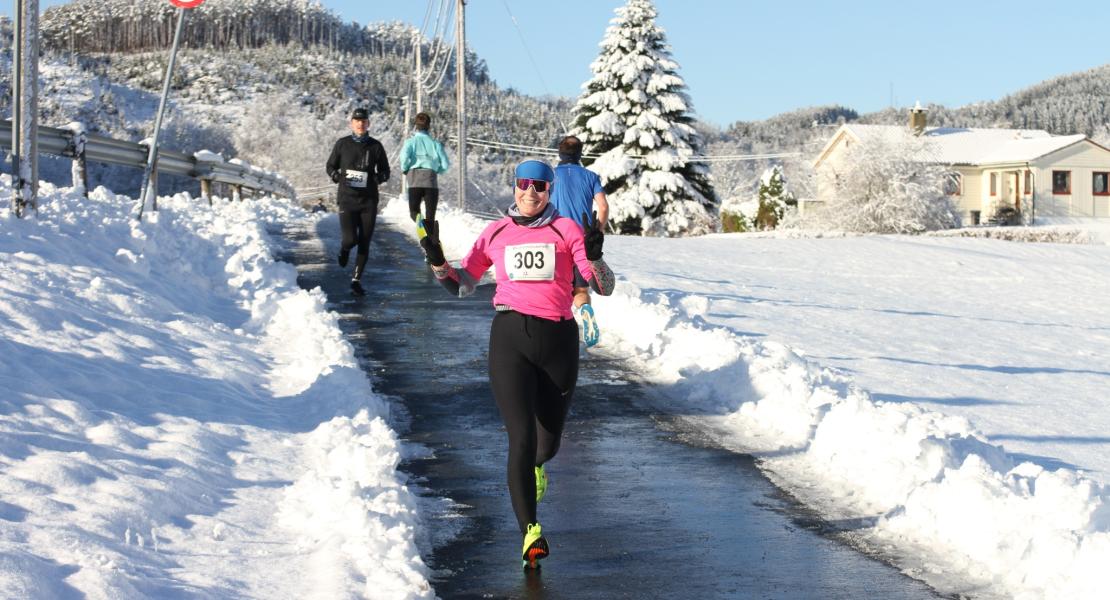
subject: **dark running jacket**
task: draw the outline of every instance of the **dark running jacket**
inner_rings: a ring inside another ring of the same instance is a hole
[[[380,142],[368,135],[366,141],[358,141],[351,134],[337,140],[326,164],[326,170],[329,177],[338,183],[337,203],[339,210],[354,210],[377,209],[378,195],[378,185],[388,180],[390,173],[386,152]],[[366,173],[366,187],[357,187],[357,183],[360,173]]]

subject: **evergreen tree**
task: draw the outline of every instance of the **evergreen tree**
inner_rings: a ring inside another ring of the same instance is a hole
[[[718,203],[706,164],[690,162],[688,158],[701,152],[702,138],[692,125],[691,104],[662,29],[655,25],[656,11],[651,0],[628,0],[627,5],[616,10],[617,15],[602,40],[600,56],[590,65],[594,74],[575,108],[575,132],[584,143],[585,153],[602,155],[590,165],[601,176],[610,206],[610,223],[618,233],[667,236],[703,233],[713,230],[712,216]]]
[[[788,190],[781,166],[776,165],[764,172],[760,182],[758,193],[758,211],[753,223],[754,227],[760,230],[775,229],[783,217],[787,206],[796,206],[796,201],[792,193]]]

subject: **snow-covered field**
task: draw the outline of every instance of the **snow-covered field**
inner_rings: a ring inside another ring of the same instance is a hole
[[[131,200],[98,189],[88,201],[46,186],[40,216],[18,221],[8,214],[9,180],[0,181],[0,397],[0,596],[28,598],[253,597],[349,597],[430,598],[429,572],[419,557],[427,523],[397,461],[408,450],[390,428],[389,409],[358,367],[319,291],[299,291],[292,266],[274,263],[264,226],[314,218],[277,200],[218,205],[214,211],[187,197],[163,198],[157,220],[136,223]],[[772,478],[845,529],[857,544],[883,554],[940,589],[982,598],[1104,598],[1102,567],[1110,562],[1109,411],[1098,402],[1110,379],[1105,362],[1110,319],[1098,306],[1110,290],[1104,274],[1110,246],[1023,244],[982,239],[879,237],[784,239],[738,235],[683,239],[610,238],[605,253],[622,280],[614,297],[594,299],[604,334],[598,352],[625,359],[658,386],[650,402],[738,451],[755,452]],[[460,256],[485,222],[447,210],[442,221],[448,256]],[[404,207],[391,203],[382,222],[411,230]]]

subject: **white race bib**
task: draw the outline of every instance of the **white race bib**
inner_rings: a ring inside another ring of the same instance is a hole
[[[367,187],[368,175],[366,172],[351,170],[345,170],[345,175],[348,186],[352,188],[363,188]]]
[[[531,244],[510,245],[505,248],[504,262],[506,271],[510,280],[517,281],[550,281],[554,279],[555,269],[555,243],[537,243]]]

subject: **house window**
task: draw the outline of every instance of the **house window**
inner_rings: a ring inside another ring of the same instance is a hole
[[[1092,190],[1094,195],[1110,195],[1110,172],[1093,172],[1093,188]]]
[[[998,173],[990,173],[990,196],[997,196],[998,177]]]
[[[1024,171],[1024,184],[1023,191],[1024,195],[1028,195],[1032,194],[1033,184],[1032,172],[1029,170]]]
[[[1066,195],[1070,194],[1070,171],[1052,171],[1052,176],[1053,194],[1062,195]]]
[[[945,177],[944,184],[944,190],[947,195],[962,195],[962,177],[960,173],[950,173]]]

